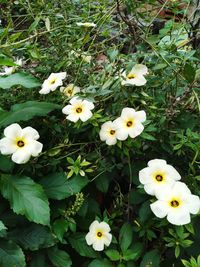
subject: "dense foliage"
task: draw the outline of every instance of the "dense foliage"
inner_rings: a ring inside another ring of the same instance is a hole
[[[190,21],[193,11],[189,1],[160,1],[151,0],[145,1],[114,1],[110,0],[92,1],[81,0],[65,1],[39,1],[20,0],[16,1],[1,1],[0,8],[1,23],[0,28],[0,58],[1,72],[5,71],[3,66],[12,67],[12,74],[0,76],[0,116],[1,138],[4,138],[4,129],[15,122],[23,128],[30,126],[38,131],[43,148],[41,153],[24,164],[17,164],[11,160],[11,156],[0,154],[0,267],[68,267],[73,266],[94,267],[177,266],[195,267],[199,266],[200,238],[199,215],[191,215],[191,223],[178,226],[169,223],[166,218],[157,218],[150,209],[150,204],[155,201],[155,197],[147,194],[139,180],[139,171],[147,166],[148,162],[153,159],[164,159],[178,171],[181,176],[181,181],[186,183],[193,195],[200,196],[199,184],[200,178],[200,138],[199,125],[200,103],[199,97],[200,87],[199,49],[194,41],[195,35]],[[58,89],[47,94],[39,94],[43,83],[51,73],[67,72],[67,76],[63,81],[63,86],[73,83],[80,88],[79,96],[94,103],[93,116],[85,122],[79,121],[75,123],[67,119],[62,110],[72,99]],[[117,119],[125,107],[133,108],[138,111],[145,110],[147,119],[143,122],[144,131],[139,135],[111,146],[100,140],[99,134],[102,124]],[[113,242],[100,253],[87,244],[85,237],[93,220],[104,221],[110,225]],[[122,86],[120,76],[123,71],[129,72],[135,64],[142,64],[148,67],[147,82],[144,86]],[[78,22],[89,22],[97,24],[92,27],[78,26]],[[22,67],[15,64],[17,58],[22,58]]]

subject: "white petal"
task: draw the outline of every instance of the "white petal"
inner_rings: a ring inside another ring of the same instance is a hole
[[[96,251],[103,251],[104,249],[104,245],[103,238],[100,238],[96,239],[96,240],[93,244],[93,249]]]
[[[74,97],[69,101],[71,105],[73,105],[78,104],[76,105],[81,104],[82,104],[82,100],[76,96]]]
[[[68,120],[72,121],[73,122],[77,122],[80,118],[81,117],[77,114],[70,114],[65,118]]]
[[[17,163],[18,164],[23,164],[29,161],[29,160],[31,156],[30,150],[29,152],[28,149],[24,148],[21,148],[19,149],[15,152],[13,154],[11,158],[13,162]]]
[[[146,120],[146,112],[142,110],[143,111],[139,111],[135,112],[134,117],[135,115],[135,118],[141,122],[147,121]]]
[[[184,225],[190,223],[190,221],[191,221],[189,212],[186,208],[186,210],[182,208],[178,209],[180,208],[173,208],[174,210],[170,209],[172,210],[168,213],[167,220],[171,223],[175,225]]]
[[[93,232],[94,230],[94,233],[99,226],[99,222],[96,220],[92,222],[89,228],[90,229],[88,230]]]
[[[156,195],[157,197],[157,193],[159,193],[163,192],[166,188],[166,187],[168,188],[172,188],[175,182],[175,181],[171,179],[172,180],[169,180],[161,182],[151,181],[153,182],[144,185],[144,189],[147,193],[151,195]]]
[[[81,115],[79,115],[80,119],[84,122],[91,118],[93,114],[92,113],[90,110],[86,109],[87,110],[83,110],[85,111],[79,114]]]
[[[111,230],[109,225],[105,222],[101,222],[99,225],[100,229],[101,227],[102,232],[109,232]]]
[[[131,72],[133,72],[135,74],[144,75],[148,74],[148,69],[145,65],[141,64],[137,64],[132,68]]]
[[[181,178],[180,174],[178,173],[174,167],[170,165],[166,165],[165,170],[166,168],[168,178],[170,178],[174,180],[180,180]]]
[[[161,218],[163,218],[168,214],[169,210],[168,206],[167,206],[166,202],[165,202],[158,200],[156,201],[152,204],[151,203],[150,207],[152,211],[156,216],[156,217]]]
[[[152,159],[154,160],[150,160],[148,163],[149,168],[150,167],[155,167],[153,166],[158,167],[162,168],[160,167],[164,165],[165,166],[167,164],[165,160],[159,159]]]
[[[103,239],[104,244],[107,246],[109,246],[112,240],[112,235],[109,233],[105,233]]]
[[[94,234],[93,234],[89,232],[89,234],[88,232],[86,236],[85,237],[86,241],[88,245],[92,245],[95,241],[97,239],[94,238]]]
[[[22,131],[22,132],[21,136],[27,139],[31,139],[35,140],[39,139],[40,136],[39,135],[38,131],[31,127],[25,127]]]
[[[15,146],[13,140],[6,137],[4,139],[3,137],[0,141],[0,150],[3,155],[8,155],[14,153],[17,149],[16,144]]]
[[[41,153],[43,146],[43,144],[37,141],[33,140],[32,140],[28,146],[29,149],[32,156],[36,157]]]
[[[93,102],[85,100],[82,101],[84,102],[82,102],[85,107],[91,110],[94,109],[94,105]]]
[[[19,124],[15,123],[14,123],[10,125],[4,129],[4,135],[9,138],[12,139],[16,139],[17,137],[21,137],[22,129]]]
[[[187,204],[188,209],[190,213],[195,214],[197,214],[199,212],[200,208],[200,200],[198,196],[194,195],[189,195],[187,198],[188,203]]]
[[[123,129],[117,129],[116,131],[116,135],[117,139],[123,141],[127,139],[128,137],[128,133],[125,129],[121,128]]]
[[[51,92],[49,91],[51,91],[49,87],[45,86],[46,87],[43,86],[41,90],[38,92],[41,94],[47,94]]]
[[[73,107],[70,105],[65,106],[62,110],[62,113],[67,114],[65,115],[71,114]]]
[[[142,76],[138,76],[133,79],[130,79],[131,84],[133,84],[137,86],[141,86],[145,85],[147,81],[146,80],[144,77],[145,76],[140,75]]]
[[[115,145],[117,143],[117,139],[112,137],[111,138],[107,138],[106,143],[108,145]]]
[[[190,190],[185,183],[178,181],[174,184],[173,191],[174,193],[179,192],[183,195],[187,195],[187,194],[191,195],[191,191]]]
[[[144,184],[151,183],[152,181],[152,179],[150,175],[151,174],[150,169],[151,168],[147,167],[139,171],[139,179],[140,183]]]
[[[125,109],[124,107],[121,113],[121,117],[122,119],[126,119],[135,115],[135,110],[132,108],[126,107]]]
[[[144,129],[144,127],[141,123],[137,122],[134,126],[135,127],[131,128],[130,127],[129,134],[131,138],[135,138],[137,136],[141,134]]]

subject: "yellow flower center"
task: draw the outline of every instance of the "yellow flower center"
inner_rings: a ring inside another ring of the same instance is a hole
[[[73,90],[69,89],[67,92],[71,97]]]
[[[115,130],[110,130],[110,135],[114,135],[115,134]]]
[[[83,108],[80,107],[76,108],[76,112],[79,113],[83,112],[82,111],[82,109]]]
[[[176,200],[178,199],[174,199],[170,201],[170,206],[174,208],[176,208],[180,205],[180,201]]]
[[[157,174],[155,178],[158,182],[162,182],[163,180],[163,176],[159,174],[158,175]]]
[[[129,127],[133,126],[133,120],[129,120],[128,122],[127,120],[126,126]]]
[[[102,237],[103,233],[102,235],[102,232],[98,231],[97,233],[97,237],[100,237],[98,238]]]
[[[23,148],[25,144],[23,140],[19,140],[18,142],[17,140],[17,146],[21,148],[22,146]]]
[[[52,85],[56,82],[56,78],[52,78],[49,82],[50,85]]]
[[[132,73],[129,73],[127,76],[128,79],[132,79],[136,77],[136,75]]]

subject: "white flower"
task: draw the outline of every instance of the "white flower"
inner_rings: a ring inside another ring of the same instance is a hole
[[[199,212],[200,206],[200,200],[198,196],[194,195],[192,195],[186,184],[185,184],[181,182],[176,182],[172,188],[168,186],[165,187],[156,193],[157,201],[150,205],[151,209],[156,216],[160,218],[165,218],[163,217],[167,216],[167,220],[171,223],[175,225],[182,225],[190,223],[191,219],[190,218],[190,213],[192,214],[196,214]]]
[[[42,150],[43,145],[39,142],[35,140],[39,139],[39,133],[32,127],[27,127],[23,129],[21,128],[19,124],[15,123],[14,123],[4,129],[4,133],[5,137],[0,140],[0,150],[3,155],[8,155],[12,154],[11,160],[15,162],[15,163],[20,164],[27,163],[31,156],[37,157]]]
[[[80,87],[74,85],[74,84],[70,84],[66,87],[61,87],[60,90],[63,94],[69,97],[71,97],[77,93],[81,92],[80,91]]]
[[[173,166],[169,165],[168,165],[166,161],[161,159],[153,159],[155,160],[150,160],[148,163],[148,167],[147,167],[143,169],[139,172],[139,179],[142,184],[144,184],[144,189],[147,193],[151,195],[155,195],[156,192],[160,190],[167,185],[172,187],[176,181],[181,179],[180,175]]]
[[[66,78],[66,72],[63,72],[59,73],[50,73],[52,74],[48,77],[49,78],[45,80],[42,85],[42,89],[38,92],[41,94],[47,94],[51,92],[49,91],[55,91],[57,87],[61,86],[63,84],[62,80]]]
[[[4,67],[4,72],[2,73],[0,73],[0,76],[9,75],[10,75],[16,71],[18,67],[21,67],[23,62],[22,63],[22,59],[18,59],[14,62],[17,66],[8,67]]]
[[[81,22],[77,22],[76,25],[79,26],[87,27],[87,28],[91,27],[95,27],[98,26],[94,23],[87,22],[83,23]]]
[[[145,85],[147,81],[146,80],[144,77],[144,75],[148,74],[148,70],[146,66],[141,64],[136,64],[128,74],[127,74],[125,70],[122,74],[121,83],[123,85],[133,85],[140,86]]]
[[[94,105],[91,101],[85,100],[83,100],[77,97],[74,97],[69,101],[70,105],[65,106],[62,110],[63,113],[67,115],[67,119],[73,122],[77,122],[79,119],[84,122],[91,118],[92,117],[92,113],[91,110],[94,109]]]
[[[131,138],[135,138],[137,136],[141,134],[144,129],[144,127],[142,124],[146,119],[146,115],[145,111],[138,111],[136,112],[133,108],[129,108],[127,107],[122,110],[121,117],[117,118],[113,123],[115,124],[116,130],[117,128],[116,135],[117,139],[121,140],[125,140],[130,136]]]
[[[89,230],[85,238],[88,245],[92,245],[93,249],[97,251],[103,251],[104,249],[104,245],[109,246],[111,242],[112,238],[112,235],[109,233],[111,230],[108,224],[104,222],[100,222],[100,223],[96,220],[90,225]]]
[[[101,127],[100,133],[99,133],[101,141],[106,141],[106,144],[109,145],[115,145],[117,142],[116,132],[116,128],[115,124],[111,121],[107,121],[109,122],[105,122]]]

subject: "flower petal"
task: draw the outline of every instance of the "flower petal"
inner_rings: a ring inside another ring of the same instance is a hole
[[[117,129],[116,134],[117,139],[123,141],[127,139],[128,137],[128,132],[126,131],[122,128],[123,129]]]
[[[93,234],[90,232],[89,231],[85,237],[86,241],[88,245],[92,245],[95,241],[97,239],[95,239]]]
[[[99,222],[96,220],[92,222],[89,228],[89,231],[96,231],[96,230],[99,226]]]
[[[109,233],[105,233],[103,239],[104,244],[107,246],[109,246],[112,240],[112,235]]]
[[[165,160],[159,159],[152,159],[154,160],[150,160],[148,163],[148,166],[151,167],[159,167],[162,168],[160,167],[164,165],[165,166],[167,164]]]
[[[77,114],[70,114],[65,118],[68,120],[72,121],[73,122],[77,122],[80,118],[81,117]]]
[[[19,149],[15,152],[13,154],[11,158],[13,162],[17,163],[18,164],[23,164],[29,161],[29,160],[31,156],[31,154],[29,150],[25,148],[21,148]]]
[[[38,131],[31,127],[25,127],[22,131],[22,132],[21,136],[27,139],[31,139],[35,140],[39,139],[40,136],[39,135]]]
[[[156,201],[152,204],[151,203],[150,207],[152,211],[156,216],[156,217],[161,218],[163,218],[168,214],[169,210],[168,206],[167,206],[166,202],[158,200]]]
[[[131,138],[135,138],[137,136],[141,134],[144,129],[144,126],[139,122],[138,122],[133,126],[135,127],[131,128],[130,127],[129,134]]]
[[[7,137],[11,139],[16,139],[17,137],[21,137],[22,128],[21,128],[19,124],[15,123],[14,123],[10,125],[4,129],[4,135]]]
[[[135,110],[132,108],[126,107],[125,109],[124,107],[121,113],[121,117],[122,119],[126,119],[135,115]]]
[[[190,213],[195,214],[197,214],[199,212],[200,208],[200,200],[198,196],[194,195],[189,195],[187,198],[188,203],[187,204],[188,209]]]
[[[142,110],[143,111],[139,111],[135,112],[134,117],[135,115],[135,117],[138,121],[142,122],[146,121],[146,112]]]
[[[144,75],[148,74],[148,69],[145,65],[141,64],[137,64],[132,68],[131,72],[136,73],[134,74]]]
[[[93,249],[96,251],[103,251],[104,249],[104,245],[103,238],[98,238],[100,239],[96,239],[96,240],[93,244]]]
[[[171,210],[168,214],[167,219],[171,224],[178,225],[184,225],[190,223],[191,219],[190,220],[190,215],[188,210],[184,208],[185,209],[181,208],[177,210],[172,210],[171,208]]]
[[[93,102],[87,100],[83,100],[83,102],[82,102],[85,107],[90,110],[94,109],[94,105]]]
[[[80,120],[82,120],[84,122],[91,118],[93,114],[92,113],[89,109],[85,109],[84,112],[80,113]]]
[[[62,110],[62,113],[67,114],[65,115],[69,115],[72,111],[72,106],[70,105],[65,106]]]
[[[41,153],[43,146],[43,144],[37,141],[33,140],[31,140],[30,145],[29,143],[28,147],[32,156],[36,157]]]
[[[15,152],[17,149],[16,144],[15,146],[13,140],[6,137],[4,139],[3,137],[0,141],[0,150],[3,155],[9,155]]]

